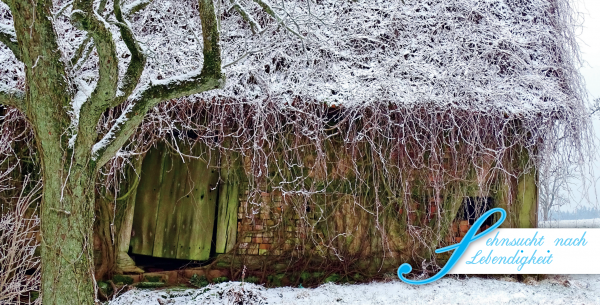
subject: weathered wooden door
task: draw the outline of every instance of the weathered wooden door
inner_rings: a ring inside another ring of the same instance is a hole
[[[132,253],[157,257],[196,260],[206,260],[210,257],[218,194],[217,185],[219,173],[215,166],[218,156],[213,154],[211,164],[199,159],[183,158],[179,155],[170,152],[162,143],[155,149],[150,150],[143,161],[140,180],[135,200],[134,218],[131,241]],[[191,155],[200,155],[198,151],[194,151]],[[201,149],[199,144],[193,150]]]

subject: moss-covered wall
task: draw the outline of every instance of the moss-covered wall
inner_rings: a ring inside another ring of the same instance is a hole
[[[429,168],[413,169],[392,175],[402,181],[385,180],[373,167],[377,167],[376,159],[366,153],[356,161],[351,161],[343,147],[331,147],[328,151],[336,152],[325,157],[325,166],[314,166],[319,162],[318,157],[309,153],[304,155],[301,165],[282,168],[275,166],[264,170],[269,173],[260,177],[254,175],[250,155],[210,153],[211,163],[181,157],[168,151],[164,145],[150,151],[144,158],[139,185],[136,192],[131,245],[133,253],[163,257],[196,260],[206,260],[212,255],[228,253],[235,256],[320,257],[326,259],[355,259],[359,265],[387,264],[397,267],[398,262],[417,261],[436,259],[433,250],[447,244],[457,242],[468,228],[468,220],[456,218],[466,198],[491,198],[493,205],[506,209],[509,216],[503,227],[532,227],[536,226],[537,204],[536,171],[524,172],[527,154],[517,151],[512,155],[520,158],[507,160],[511,175],[494,169],[495,158],[468,161],[462,168],[450,165],[458,163],[450,156],[444,158],[444,171]],[[282,186],[281,181],[301,175],[303,192],[296,192],[294,188]],[[206,151],[207,147],[198,147],[197,155]],[[304,190],[312,188],[315,192],[308,194]],[[357,171],[362,180],[357,184]],[[443,263],[444,257],[439,255],[438,261]],[[373,187],[376,178],[380,183]]]
[[[502,227],[535,227],[537,223],[537,191],[535,170],[524,172],[526,154],[522,151],[522,159],[511,161],[512,175],[507,176],[501,171],[494,171],[493,160],[481,160],[478,168],[472,166],[462,174],[463,179],[450,180],[448,176],[437,177],[430,169],[413,170],[404,176],[409,195],[400,198],[392,197],[385,189],[376,194],[373,189],[356,190],[352,185],[351,172],[342,170],[351,161],[347,160],[333,160],[326,177],[308,170],[307,175],[315,180],[329,180],[326,193],[312,194],[310,200],[304,195],[274,189],[268,185],[261,186],[260,195],[245,186],[246,192],[240,192],[238,215],[238,243],[234,253],[238,255],[259,255],[291,257],[318,255],[330,259],[354,257],[370,258],[378,265],[385,259],[392,266],[408,261],[421,263],[420,259],[435,259],[434,249],[460,241],[474,220],[461,219],[459,210],[470,201],[483,200],[490,203],[485,210],[478,210],[479,215],[493,207],[501,207],[508,211],[509,217]],[[445,186],[436,190],[436,179]],[[438,262],[445,262],[445,255],[438,255]],[[481,185],[485,185],[488,190],[482,190]],[[306,164],[310,168],[310,157]],[[380,203],[374,203],[377,197]]]

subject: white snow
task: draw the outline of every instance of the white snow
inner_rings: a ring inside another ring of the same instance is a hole
[[[134,105],[134,103],[130,103],[123,111],[119,117],[115,122],[111,128],[108,133],[105,134],[101,140],[93,145],[92,150],[92,156],[93,160],[96,160],[98,152],[103,149],[110,144],[116,133],[128,119],[127,118],[127,114],[130,112]]]
[[[509,277],[493,279],[486,279],[479,277],[468,277],[460,280],[457,276],[450,275],[430,284],[417,286],[404,283],[397,279],[386,282],[373,282],[368,284],[340,285],[329,283],[316,288],[268,288],[258,285],[236,282],[223,283],[200,289],[132,290],[109,302],[105,305],[157,305],[161,304],[188,305],[212,304],[216,305],[237,304],[251,305],[258,304],[281,305],[338,304],[363,305],[432,304],[580,304],[600,304],[600,275],[550,275],[540,281],[530,278],[520,283]],[[553,227],[600,227],[600,219],[571,221],[555,221]],[[240,294],[254,297],[254,301],[246,300],[242,303],[233,302]]]
[[[600,228],[600,218],[596,218],[594,219],[588,219],[570,220],[554,221],[540,222],[538,227],[547,228]]]
[[[79,88],[73,99],[72,104],[72,111],[68,111],[71,116],[71,129],[73,132],[68,144],[69,148],[73,148],[76,140],[77,134],[76,132],[78,128],[81,108],[90,96],[93,91],[94,86],[90,86],[87,82],[82,79],[76,79]]]
[[[10,41],[17,42],[16,38],[16,34],[14,28],[14,27],[5,24],[1,24],[0,22],[0,33],[3,33],[12,36]]]
[[[361,105],[382,101],[405,105],[433,104],[442,108],[461,108],[486,111],[496,110],[508,113],[547,113],[578,108],[580,103],[578,82],[569,51],[570,31],[562,18],[571,14],[559,0],[560,15],[548,15],[551,3],[545,0],[537,0],[519,4],[505,0],[480,1],[476,0],[426,1],[361,1],[353,2],[332,0],[311,2],[279,0],[272,4],[275,11],[302,39],[287,30],[250,0],[236,0],[265,29],[264,34],[253,35],[247,22],[242,21],[238,13],[224,6],[221,24],[221,44],[227,82],[224,89],[203,93],[200,98],[236,99],[245,102],[262,103],[267,98],[285,104],[295,97],[340,105]],[[139,39],[149,50],[148,66],[142,78],[142,85],[157,79],[166,79],[199,69],[203,62],[197,11],[185,9],[189,0],[152,1],[147,8],[131,17],[133,29]]]
[[[473,277],[466,279],[445,278],[427,285],[417,286],[409,285],[397,280],[386,282],[376,282],[368,284],[350,285],[325,284],[315,289],[305,288],[265,288],[258,285],[236,282],[221,283],[204,289],[166,290],[133,290],[106,304],[109,305],[125,305],[134,304],[147,305],[161,304],[156,300],[160,298],[163,304],[181,305],[212,304],[216,305],[235,304],[303,305],[316,304],[390,305],[403,304],[600,304],[600,275],[574,275],[572,276],[551,276],[538,282],[533,280],[522,283],[506,278],[496,280]],[[241,292],[243,287],[246,294],[253,293],[264,302],[254,302],[234,303],[232,292]]]

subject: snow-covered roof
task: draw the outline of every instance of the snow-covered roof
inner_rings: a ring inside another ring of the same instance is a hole
[[[297,98],[347,106],[368,105],[376,101],[411,107],[415,105],[431,105],[478,111],[495,111],[514,114],[535,113],[580,112],[583,92],[575,66],[577,51],[570,17],[572,13],[567,0],[365,0],[353,1],[331,0],[238,0],[217,2],[221,18],[221,42],[224,68],[227,78],[225,88],[201,94],[201,98],[218,97],[259,104],[268,99],[284,105]],[[125,12],[139,2],[150,2],[144,9],[131,14],[128,18],[149,59],[139,88],[152,81],[184,75],[202,66],[202,52],[201,29],[196,0],[173,0],[165,1],[129,0],[124,3]],[[56,0],[55,5],[56,26],[65,60],[69,61],[85,38],[86,34],[70,26],[70,1]],[[22,64],[16,61],[8,49],[0,43],[1,81],[10,87],[19,86],[24,75]],[[84,81],[91,86],[96,82],[98,62],[93,53],[88,60],[74,64],[72,75],[75,85]],[[115,25],[111,24],[121,62],[120,75],[125,72],[129,54]],[[12,20],[6,19],[8,8],[0,2],[3,17],[2,27],[12,27]],[[252,22],[243,20],[234,3],[245,9]],[[261,3],[269,4],[277,18],[264,12]],[[114,19],[108,11],[106,20],[113,24]],[[93,48],[87,39],[85,53]]]
[[[571,32],[564,16],[570,14],[564,0],[447,0],[337,1],[333,0],[307,1],[296,0],[271,3],[281,18],[279,23],[269,16],[253,1],[240,1],[263,32],[253,34],[251,27],[236,10],[225,8],[221,24],[223,55],[227,82],[224,89],[205,93],[203,97],[212,96],[250,102],[261,102],[267,99],[288,104],[295,98],[322,101],[330,104],[351,106],[383,101],[408,107],[419,104],[454,107],[483,111],[494,109],[509,113],[561,111],[581,105],[580,85],[575,71]],[[145,75],[146,79],[173,76],[197,65],[201,57],[198,49],[191,58],[185,47],[200,49],[191,36],[167,35],[181,28],[183,22],[198,29],[197,18],[192,22],[196,10],[189,10],[180,22],[173,22],[172,15],[178,1],[155,1],[143,12],[136,14],[134,22],[142,36],[152,17],[170,22],[155,24],[157,31],[164,31],[169,38],[153,42],[145,38],[148,50],[169,49],[168,55],[163,52],[160,56],[169,63]]]

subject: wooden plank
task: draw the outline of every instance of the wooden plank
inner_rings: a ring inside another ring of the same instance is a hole
[[[177,249],[177,258],[184,259],[190,259],[190,250],[193,245],[191,239],[191,227],[196,219],[193,219],[194,211],[194,203],[196,200],[197,194],[193,191],[196,189],[196,185],[201,178],[197,171],[206,168],[206,164],[198,164],[197,160],[189,158],[185,158],[185,164],[182,163],[182,171],[179,177],[181,186],[183,191],[176,208],[176,217],[177,223],[180,228],[178,239],[175,241]],[[197,155],[196,150],[191,154]],[[207,259],[208,257],[200,259]]]
[[[158,215],[156,221],[156,232],[153,251],[152,255],[156,257],[171,258],[177,258],[177,242],[180,227],[177,222],[177,215],[176,210],[178,206],[178,201],[184,193],[182,182],[186,176],[184,164],[179,156],[168,153],[166,153],[167,157],[164,164],[163,181],[160,191],[160,200],[158,210]]]
[[[128,182],[124,184],[127,192],[131,191],[131,194],[125,194],[126,198],[125,199],[125,208],[123,212],[123,217],[119,228],[118,247],[118,251],[126,253],[129,251],[133,222],[134,218],[135,204],[138,186],[140,181],[138,175],[141,175],[141,171],[143,159],[140,157],[132,161],[134,162],[135,169],[129,168],[127,175]],[[136,188],[133,190],[129,190],[129,188]]]
[[[239,179],[235,176],[238,168],[236,163],[232,163],[231,158],[223,158],[221,165],[221,177],[224,181],[219,188],[219,194],[217,207],[218,211],[217,216],[217,220],[215,248],[215,253],[227,253],[234,247],[237,237],[237,215],[239,203]]]
[[[143,161],[142,170],[142,175],[136,196],[132,241],[133,253],[149,255],[156,257],[198,260],[209,260],[215,222],[216,206],[219,191],[215,188],[219,172],[215,169],[214,162],[209,167],[206,162],[199,159],[187,158],[183,159],[177,154],[168,153],[166,147],[162,144],[156,149],[152,149]],[[198,145],[194,150],[193,155],[199,155],[202,148]],[[213,156],[213,161],[219,156]]]
[[[178,242],[178,258],[182,259],[197,260],[206,260],[210,257],[212,240],[215,221],[215,211],[218,192],[215,188],[218,178],[218,173],[215,168],[214,161],[217,157],[213,154],[211,164],[199,159],[187,159],[187,170],[185,190],[185,195],[182,199],[182,203],[178,208],[178,222],[181,227]],[[198,143],[194,149],[194,155],[200,155],[202,148]]]
[[[135,204],[130,245],[134,254],[153,255],[153,250],[156,231],[156,222],[160,197],[160,191],[162,182],[163,166],[165,158],[165,149],[159,145],[158,149],[151,149],[145,157],[142,165],[140,181],[136,193]]]

